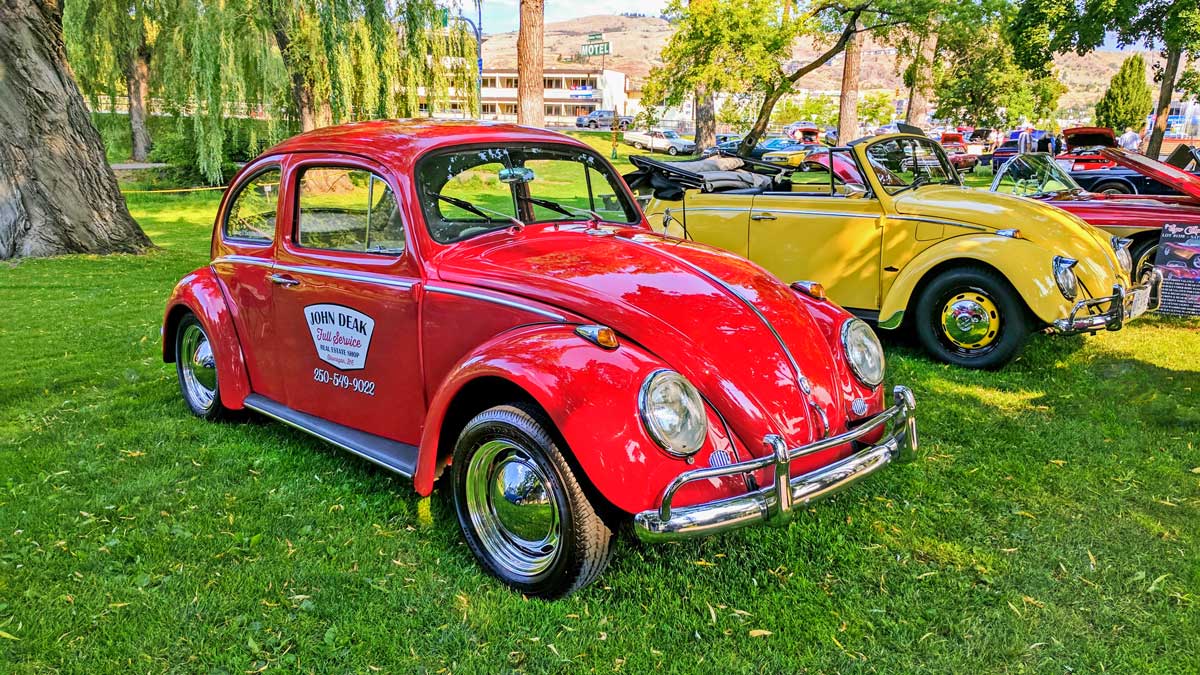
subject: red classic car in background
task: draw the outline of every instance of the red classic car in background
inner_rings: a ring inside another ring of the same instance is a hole
[[[1116,165],[1111,159],[1099,153],[1100,149],[1117,147],[1115,135],[1112,129],[1105,127],[1077,127],[1062,130],[1067,149],[1054,158],[1066,171],[1078,171],[1108,168]]]
[[[940,143],[955,169],[968,173],[974,173],[975,169],[979,163],[979,155],[970,153],[962,133],[954,132],[942,133]]]
[[[1091,224],[1116,236],[1129,239],[1134,277],[1139,278],[1153,265],[1158,248],[1159,235],[1164,224],[1200,224],[1200,178],[1150,158],[1116,149],[1105,149],[1105,158],[1124,162],[1141,170],[1181,192],[1183,196],[1152,196],[1114,193],[1093,193],[1085,191],[1061,166],[1044,153],[1033,153],[1016,156],[1002,167],[994,178],[990,190],[1025,196],[1045,201],[1074,214]]]
[[[560,596],[595,580],[610,559],[613,525],[632,518],[636,535],[650,542],[701,536],[761,522],[783,523],[814,501],[913,453],[917,442],[912,394],[901,386],[885,394],[882,350],[869,326],[826,300],[818,284],[784,284],[746,260],[718,249],[651,233],[629,190],[607,161],[587,145],[560,134],[502,124],[385,120],[326,128],[287,140],[243,167],[218,210],[209,264],[183,277],[168,302],[163,327],[164,361],[175,363],[182,396],[194,415],[212,419],[245,408],[284,422],[413,480],[416,492],[426,496],[446,468],[459,524],[471,550],[486,570],[526,594]]]

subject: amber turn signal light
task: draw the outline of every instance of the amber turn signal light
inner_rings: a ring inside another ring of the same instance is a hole
[[[791,288],[811,297],[818,300],[826,300],[826,293],[824,287],[821,283],[809,281],[796,281],[791,284]]]
[[[614,331],[610,327],[599,325],[582,325],[575,328],[575,333],[586,340],[606,350],[615,350],[619,345],[619,341]]]

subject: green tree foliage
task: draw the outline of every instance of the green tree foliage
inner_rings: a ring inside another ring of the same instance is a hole
[[[1013,49],[1003,34],[1001,22],[997,21],[990,24],[961,30],[952,35],[943,35],[942,42],[946,44],[940,67],[935,71],[934,90],[937,117],[983,127],[1000,127],[1011,126],[1022,120],[1033,122],[1048,119],[1057,108],[1057,101],[1066,88],[1052,73],[1032,78],[1027,70],[1017,65],[1013,56]]]
[[[870,126],[880,126],[891,121],[895,114],[895,104],[892,96],[885,91],[876,91],[863,95],[858,106],[858,115],[861,122]]]
[[[1103,45],[1107,32],[1113,31],[1120,45],[1140,45],[1152,49],[1162,49],[1166,64],[1155,73],[1160,87],[1156,110],[1164,114],[1174,92],[1178,67],[1184,54],[1200,55],[1200,2],[1188,0],[1024,0],[1008,29],[1016,50],[1015,57],[1018,63],[1030,69],[1042,69],[1055,54],[1073,51],[1082,56]],[[1158,154],[1165,125],[1165,114],[1155,127],[1148,149],[1150,155]]]
[[[920,30],[943,0],[861,0],[848,4],[794,0],[715,0],[687,5],[681,0],[671,0],[666,13],[678,26],[663,52],[663,65],[652,72],[642,96],[649,104],[677,105],[701,84],[715,91],[738,92],[762,96],[755,120],[743,142],[743,150],[753,146],[766,130],[775,106],[789,94],[800,78],[825,64],[844,50],[847,42],[856,32],[881,34],[901,24]],[[794,48],[802,41],[814,41],[823,50],[805,64],[794,62]]]
[[[246,117],[267,119],[266,138],[249,138],[249,147],[268,144],[299,129],[352,120],[432,114],[443,108],[453,92],[469,110],[477,107],[474,38],[461,22],[446,22],[446,10],[431,0],[123,0],[114,4],[98,0],[79,0],[66,34],[73,65],[83,70],[82,83],[88,93],[111,95],[119,81],[121,52],[139,39],[138,26],[144,26],[155,51],[153,82],[164,111],[180,116],[179,136],[164,149],[174,161],[191,154],[193,166],[210,182],[220,183],[228,169],[229,145],[248,126],[237,121]],[[97,16],[102,18],[103,33],[91,31]]]
[[[836,125],[838,115],[836,99],[828,95],[818,94],[785,99],[777,105],[772,115],[771,124],[778,126],[784,126],[793,122],[802,121],[810,121],[821,127]]]
[[[1109,86],[1096,105],[1095,112],[1096,125],[1115,129],[1119,135],[1126,127],[1137,129],[1142,127],[1153,106],[1152,93],[1146,79],[1146,64],[1141,54],[1135,54],[1125,60],[1110,82]]]

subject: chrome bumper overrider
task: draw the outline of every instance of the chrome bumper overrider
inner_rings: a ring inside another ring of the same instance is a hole
[[[1113,287],[1113,295],[1105,297],[1081,300],[1075,304],[1069,316],[1053,322],[1052,331],[1059,334],[1072,334],[1105,330],[1115,331],[1121,329],[1126,321],[1134,319],[1149,311],[1157,309],[1161,302],[1161,288],[1163,276],[1160,270],[1154,269],[1143,277],[1145,282],[1127,291],[1119,285]],[[1107,305],[1107,309],[1097,314],[1090,314],[1091,310]]]
[[[791,519],[796,509],[833,494],[870,475],[895,460],[910,460],[915,454],[918,445],[914,398],[909,388],[898,386],[893,391],[894,405],[848,432],[789,450],[780,437],[771,433],[763,439],[771,453],[754,459],[724,466],[692,470],[681,474],[666,487],[659,508],[641,512],[634,516],[635,532],[643,541],[660,542],[711,535],[758,523],[783,524]],[[701,504],[672,508],[674,497],[684,485],[696,481],[756,471],[773,466],[775,475],[772,485],[749,493]],[[889,432],[878,443],[832,464],[794,478],[790,478],[789,463],[795,459],[852,442],[880,428],[888,428]]]

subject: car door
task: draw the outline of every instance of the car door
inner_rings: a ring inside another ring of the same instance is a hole
[[[767,192],[755,196],[749,218],[748,257],[788,283],[799,280],[810,280],[823,284],[830,298],[845,307],[858,310],[877,311],[880,305],[879,295],[883,210],[878,199],[862,192],[863,184],[853,184],[848,188],[845,181],[833,175],[819,161],[805,161],[793,175],[792,190],[787,192]]]
[[[384,169],[368,161],[349,156],[325,155],[293,159],[284,170],[288,196],[281,217],[281,233],[276,258],[274,316],[280,330],[284,359],[280,365],[287,388],[285,405],[295,410],[402,443],[418,444],[425,407],[420,365],[417,288],[420,279],[403,216],[402,197]]]
[[[282,168],[278,158],[269,158],[247,169],[233,189],[218,216],[220,223],[214,243],[212,266],[228,296],[227,303],[240,344],[252,390],[270,398],[282,398],[285,385],[279,376],[276,328],[273,317],[271,276],[276,245],[278,214],[281,204],[280,189]]]
[[[723,193],[704,193],[698,190],[686,190],[683,200],[684,208],[681,212],[672,210],[669,216],[664,213],[663,222],[666,226],[663,230],[677,236],[686,236],[697,241],[730,251],[742,257],[748,257],[748,232],[750,211],[753,203],[753,195],[746,195]]]

